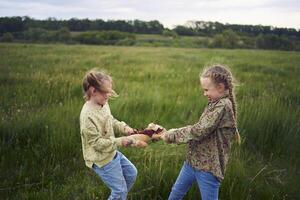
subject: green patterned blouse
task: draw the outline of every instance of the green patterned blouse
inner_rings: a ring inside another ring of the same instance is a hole
[[[179,144],[184,143],[188,144],[186,159],[187,163],[196,169],[210,172],[220,180],[220,181],[224,179],[225,170],[229,157],[231,144],[237,132],[236,119],[235,121],[231,102],[227,94],[217,100],[209,103],[206,107],[199,120],[196,124],[180,128],[167,131],[166,136],[166,141],[170,143],[175,143]]]

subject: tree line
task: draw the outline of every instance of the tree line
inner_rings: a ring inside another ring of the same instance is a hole
[[[260,34],[266,35],[269,34],[278,35],[276,36],[300,37],[300,31],[293,28],[280,28],[271,26],[253,25],[248,25],[228,24],[224,24],[217,22],[195,21],[188,21],[185,26],[175,26],[174,31],[181,35],[185,35],[196,36],[194,35],[203,36],[214,36],[214,35],[222,33],[227,30],[231,30],[237,33],[237,34],[249,36],[257,36]]]
[[[76,31],[80,32],[85,31],[93,31],[114,30],[123,32],[151,34],[161,34],[165,28],[159,21],[155,20],[147,22],[139,20],[126,21],[124,20],[109,20],[105,21],[101,19],[89,20],[91,19],[82,19],[72,18],[68,20],[59,20],[55,18],[49,18],[44,20],[34,19],[26,16],[24,17],[0,17],[0,34],[7,32],[20,32],[25,31],[31,28],[41,28],[47,30],[58,30],[66,27],[71,31]]]
[[[31,18],[27,16],[23,17],[0,17],[0,33],[1,35],[6,32],[19,32],[27,30],[30,28],[42,28],[48,30],[58,30],[66,27],[71,31],[93,31],[97,30],[101,31],[106,30],[114,30],[133,33],[156,34],[162,34],[164,30],[168,30],[159,21],[155,20],[149,22],[138,20],[109,20],[105,21],[101,19],[89,20],[91,19],[82,19],[72,18],[68,20],[61,20],[54,18],[50,18],[42,20]],[[179,35],[202,36],[212,36],[223,32],[230,29],[239,34],[244,34],[250,36],[256,36],[260,34],[271,34],[281,36],[283,35],[288,36],[300,37],[300,31],[293,28],[280,28],[271,26],[253,25],[224,24],[217,22],[194,21],[189,21],[184,25],[178,25],[172,30]]]
[[[159,21],[155,20],[151,21],[131,20],[109,20],[105,21],[101,19],[89,20],[91,19],[80,19],[72,18],[68,20],[59,20],[55,18],[49,18],[44,20],[34,19],[26,16],[24,17],[0,17],[0,41],[5,42],[10,42],[16,40],[20,41],[39,42],[54,42],[115,45],[135,45],[140,44],[152,46],[204,47],[215,48],[243,48],[289,50],[300,51],[300,31],[292,28],[279,28],[270,26],[250,25],[223,24],[218,22],[192,21],[188,21],[185,25],[179,25],[172,29],[165,28]],[[168,40],[149,40],[137,41],[134,34],[158,34],[170,39]],[[203,37],[206,39],[198,40],[190,40],[190,43],[185,43],[187,40],[180,36],[188,36]]]

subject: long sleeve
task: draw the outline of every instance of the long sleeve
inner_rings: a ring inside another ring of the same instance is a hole
[[[167,142],[180,144],[181,143],[186,143],[191,140],[199,140],[207,136],[214,131],[217,127],[224,114],[225,110],[225,105],[223,104],[218,104],[213,107],[208,109],[207,109],[200,119],[197,123],[193,125],[189,125],[185,127],[174,129],[169,130],[166,134],[166,138]]]
[[[112,122],[114,131],[118,132],[122,134],[125,134],[125,128],[127,125],[125,122],[121,121],[119,121],[113,117]]]
[[[118,147],[116,146],[121,146],[122,137],[116,138],[113,136],[107,137],[109,138],[104,138],[102,133],[97,128],[95,124],[92,119],[88,117],[84,122],[83,127],[81,132],[84,138],[86,139],[87,143],[97,151],[106,152],[110,152],[116,149]]]

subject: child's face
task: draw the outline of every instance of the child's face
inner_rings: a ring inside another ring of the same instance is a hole
[[[207,97],[210,102],[215,100],[221,97],[224,93],[225,89],[223,84],[219,84],[217,85],[213,82],[212,82],[211,78],[202,78],[201,76],[200,80],[202,89],[203,89],[203,95]]]
[[[94,88],[93,89],[91,97],[91,100],[95,103],[103,106],[104,104],[108,102],[110,95],[111,97],[112,89],[112,84],[111,82],[107,80],[103,80],[103,88],[105,88],[108,90],[106,91],[99,91]]]

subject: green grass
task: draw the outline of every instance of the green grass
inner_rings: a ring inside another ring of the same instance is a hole
[[[243,141],[242,147],[233,149],[232,156],[220,193],[220,199],[299,199],[300,178],[299,174],[300,138],[300,87],[299,83],[300,69],[300,54],[295,52],[240,50],[128,47],[92,46],[76,45],[70,46],[62,45],[0,44],[0,143],[0,195],[2,199],[107,199],[109,191],[95,174],[85,166],[82,156],[79,128],[79,113],[84,102],[82,97],[81,84],[84,73],[91,68],[97,67],[106,70],[113,76],[115,89],[120,97],[109,102],[114,116],[136,128],[144,127],[151,122],[156,122],[168,128],[175,128],[196,122],[206,103],[206,99],[202,96],[199,85],[198,75],[204,66],[213,63],[221,63],[230,66],[238,82],[237,93],[239,127]],[[135,164],[139,172],[138,178],[127,199],[166,199],[177,176],[185,156],[185,145],[167,145],[157,142],[144,149],[121,148],[122,152]],[[184,199],[198,199],[200,195],[195,184]]]

